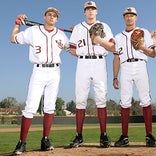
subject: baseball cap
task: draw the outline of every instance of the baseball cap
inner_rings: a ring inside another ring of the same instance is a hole
[[[133,14],[137,16],[137,12],[135,8],[133,7],[129,7],[125,9],[123,13],[123,16],[127,14]]]
[[[60,13],[56,8],[52,7],[48,7],[50,8],[47,8],[44,14],[46,15],[47,12],[52,12],[56,13],[56,14],[59,18],[60,14]]]
[[[93,7],[97,9],[96,4],[96,3],[92,1],[89,1],[84,4],[84,9],[86,9],[88,7]]]

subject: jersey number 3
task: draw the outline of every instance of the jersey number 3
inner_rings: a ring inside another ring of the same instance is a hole
[[[35,46],[35,48],[36,54],[41,52],[41,46]]]

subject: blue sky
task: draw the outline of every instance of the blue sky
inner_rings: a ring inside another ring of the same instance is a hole
[[[29,80],[32,70],[32,65],[29,61],[28,56],[28,45],[17,45],[10,43],[10,34],[14,25],[15,18],[18,14],[23,13],[27,15],[28,19],[40,22],[44,22],[43,18],[44,12],[48,7],[56,7],[60,11],[61,15],[57,24],[57,27],[60,27],[68,29],[71,25],[74,25],[85,20],[85,18],[83,10],[83,6],[86,1],[84,0],[22,0],[4,0],[0,7],[1,26],[0,27],[0,51],[1,55],[0,60],[0,70],[1,74],[0,79],[0,101],[5,98],[10,97],[15,97],[18,102],[25,102],[27,95],[27,88]],[[156,29],[156,16],[155,12],[156,0],[95,0],[99,11],[97,19],[108,24],[111,28],[114,35],[122,31],[125,27],[122,15],[123,10],[127,7],[134,6],[137,10],[139,19],[138,20],[137,25],[146,29],[151,30]],[[75,74],[76,68],[77,58],[63,51],[61,54],[62,63],[61,68],[61,75],[60,88],[58,96],[67,102],[75,99]],[[109,53],[107,57],[108,81],[108,94],[107,98],[118,101],[120,100],[120,95],[119,90],[115,90],[112,85],[112,78],[113,80],[112,71],[112,66],[113,54]],[[151,91],[152,101],[156,103],[156,58],[149,58],[148,66],[149,70]],[[134,98],[138,98],[137,94],[134,88]],[[22,30],[26,28],[26,26],[22,26],[21,29]],[[92,88],[91,89],[91,95],[94,95]],[[70,33],[67,33],[67,36],[70,37]]]

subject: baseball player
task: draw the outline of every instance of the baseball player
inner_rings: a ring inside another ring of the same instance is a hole
[[[44,94],[44,107],[43,130],[43,137],[41,141],[41,150],[45,151],[46,150],[52,150],[53,148],[48,138],[53,120],[54,116],[55,104],[58,92],[59,87],[60,75],[60,63],[61,65],[60,53],[68,44],[69,41],[67,37],[64,32],[56,28],[55,25],[58,21],[60,13],[56,8],[50,7],[45,12],[44,16],[45,24],[42,26],[33,26],[28,28],[24,31],[20,31],[21,21],[27,19],[26,15],[22,14],[18,15],[15,21],[15,25],[11,34],[11,39],[10,39],[12,43],[23,44],[29,44],[29,58],[31,63],[34,64],[32,73],[29,84],[28,93],[25,109],[22,112],[20,139],[14,151],[15,154],[22,154],[26,149],[26,140],[29,128],[32,122],[33,114],[36,113],[39,105],[42,94]]]
[[[155,53],[153,41],[150,34],[146,29],[137,27],[136,25],[137,17],[137,12],[135,8],[133,7],[129,7],[124,10],[123,14],[123,18],[125,22],[126,28],[120,33],[115,36],[115,53],[113,63],[113,71],[114,75],[113,84],[115,89],[119,89],[120,86],[121,96],[121,103],[120,101],[121,109],[121,116],[122,130],[122,134],[119,139],[119,140],[115,142],[115,146],[117,147],[121,147],[128,146],[129,142],[128,135],[128,124],[130,116],[130,111],[133,89],[133,83],[136,86],[140,100],[140,105],[142,108],[145,125],[146,131],[146,145],[149,146],[154,146],[156,145],[156,141],[153,135],[152,134],[152,116],[151,101],[149,83],[149,79],[147,69],[147,61],[148,56],[151,57],[155,57],[156,55],[156,51]],[[138,28],[143,30],[144,32],[144,40],[140,45],[138,50],[135,50],[131,43],[131,35],[135,29],[139,29]],[[120,85],[119,87],[118,76],[119,70],[121,67],[120,80]]]
[[[77,24],[74,28],[69,41],[70,47],[70,52],[74,55],[76,55],[78,59],[76,73],[76,87],[75,91],[76,97],[76,136],[70,145],[70,147],[77,147],[82,146],[84,142],[82,133],[83,129],[83,125],[85,117],[85,110],[86,110],[88,94],[90,89],[90,85],[93,84],[95,95],[95,99],[97,108],[97,112],[100,125],[100,129],[101,133],[100,138],[100,147],[110,147],[110,141],[107,136],[106,131],[106,119],[107,115],[106,106],[107,84],[107,76],[106,63],[105,58],[108,53],[108,51],[114,43],[110,42],[113,37],[113,35],[110,28],[107,24],[102,22],[104,26],[104,32],[107,34],[103,41],[102,45],[98,44],[92,44],[92,41],[90,37],[89,31],[92,25],[100,21],[96,21],[96,16],[98,12],[97,8],[96,3],[92,1],[89,1],[84,4],[84,13],[87,19],[81,23]],[[101,39],[99,39],[95,39],[95,43],[96,41]]]

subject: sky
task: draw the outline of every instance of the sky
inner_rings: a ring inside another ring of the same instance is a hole
[[[28,45],[18,45],[10,43],[10,36],[14,23],[15,19],[18,14],[26,14],[29,20],[31,20],[39,22],[44,23],[43,17],[45,10],[49,7],[55,7],[60,11],[61,15],[58,22],[56,26],[60,28],[70,29],[68,28],[72,25],[75,25],[85,20],[84,12],[83,7],[86,0],[4,0],[0,7],[0,17],[1,21],[0,32],[0,55],[1,53],[0,62],[0,70],[1,74],[0,79],[0,101],[8,97],[14,97],[19,102],[25,102],[27,95],[27,90],[29,81],[32,71],[32,65],[29,61],[29,56]],[[126,7],[135,7],[138,13],[138,18],[137,25],[145,28],[150,31],[156,29],[156,14],[155,10],[156,2],[155,0],[95,0],[98,10],[97,20],[107,23],[110,27],[114,35],[124,30],[125,26],[122,15],[123,12]],[[62,50],[61,57],[62,62],[61,67],[61,75],[60,86],[58,96],[62,98],[66,103],[75,100],[75,74],[76,70],[77,58]],[[113,73],[112,62],[113,58],[113,54],[110,52],[106,58],[107,62],[108,80],[108,89],[107,100],[111,99],[118,102],[120,99],[120,91],[114,89],[112,85]],[[148,65],[148,69],[150,78],[151,96],[153,102],[156,102],[156,58],[149,58]],[[134,87],[134,98],[138,99],[137,90]],[[91,85],[90,97],[94,97],[94,93]],[[21,26],[21,30],[27,29],[27,26]],[[69,38],[70,38],[70,33],[66,33]]]

